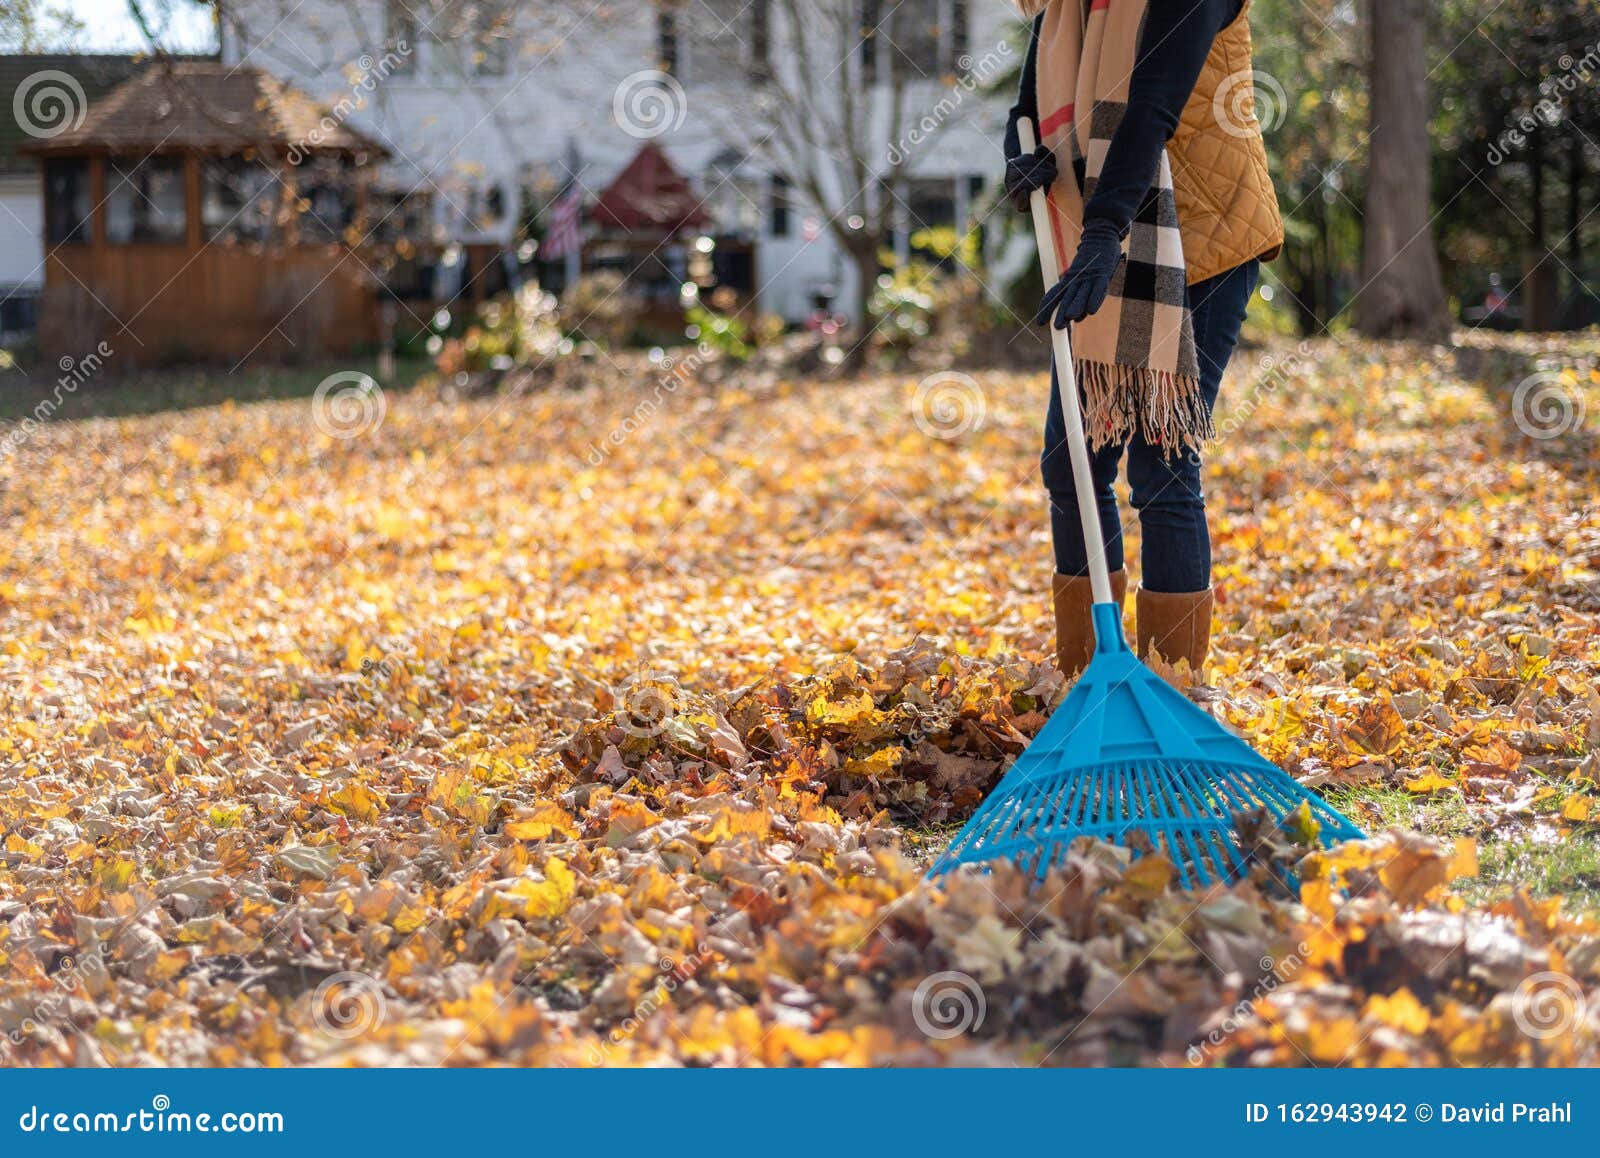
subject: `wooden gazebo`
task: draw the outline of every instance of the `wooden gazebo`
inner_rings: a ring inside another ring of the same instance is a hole
[[[154,62],[92,106],[78,126],[22,149],[41,160],[47,259],[38,340],[44,351],[77,355],[105,340],[129,364],[194,359],[241,361],[342,353],[377,341],[379,288],[363,249],[369,186],[384,149],[343,122],[350,109],[329,110],[264,71],[205,62]]]

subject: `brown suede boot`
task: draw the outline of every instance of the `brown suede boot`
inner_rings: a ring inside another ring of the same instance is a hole
[[[1210,647],[1214,596],[1210,588],[1200,592],[1175,594],[1148,591],[1141,586],[1136,593],[1136,629],[1137,651],[1140,657],[1146,658],[1153,652],[1167,667],[1175,667],[1180,659],[1187,660],[1195,681],[1199,682]]]
[[[1094,636],[1090,609],[1093,603],[1091,582],[1088,576],[1076,577],[1058,574],[1054,575],[1054,604],[1057,633],[1058,666],[1062,672],[1070,676],[1082,671],[1088,664],[1094,648]],[[1118,570],[1110,576],[1115,601],[1119,609],[1124,605],[1127,587],[1126,571]]]

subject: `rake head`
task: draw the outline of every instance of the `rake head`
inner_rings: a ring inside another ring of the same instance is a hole
[[[1139,835],[1176,865],[1185,888],[1238,879],[1249,868],[1249,853],[1238,844],[1233,815],[1261,808],[1279,822],[1304,803],[1319,823],[1323,845],[1363,837],[1352,822],[1263,758],[1140,662],[1125,643],[1119,607],[1109,603],[1092,608],[1098,640],[1096,654],[1073,690],[928,874],[934,878],[960,865],[1009,859],[1039,879],[1064,857],[1073,840],[1085,836],[1122,844]]]

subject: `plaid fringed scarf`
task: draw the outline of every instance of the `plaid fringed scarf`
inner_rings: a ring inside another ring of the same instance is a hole
[[[1074,364],[1082,396],[1088,440],[1095,449],[1123,442],[1136,432],[1172,453],[1214,435],[1212,421],[1202,395],[1170,160],[1163,150],[1156,183],[1140,205],[1125,244],[1127,259],[1113,277],[1106,302],[1097,313],[1073,327]],[[1048,195],[1059,269],[1066,270],[1077,250],[1086,200],[1092,196],[1112,138],[1124,114],[1149,0],[1015,0],[1025,16],[1044,14],[1038,41],[1037,88],[1040,139],[1054,150],[1062,175]]]

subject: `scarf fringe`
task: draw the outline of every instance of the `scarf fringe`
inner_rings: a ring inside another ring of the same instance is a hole
[[[1200,449],[1204,442],[1216,437],[1211,411],[1206,407],[1198,377],[1142,367],[1073,359],[1082,401],[1087,439],[1092,450],[1124,443],[1137,432],[1151,445],[1161,447],[1168,458],[1186,449]]]

